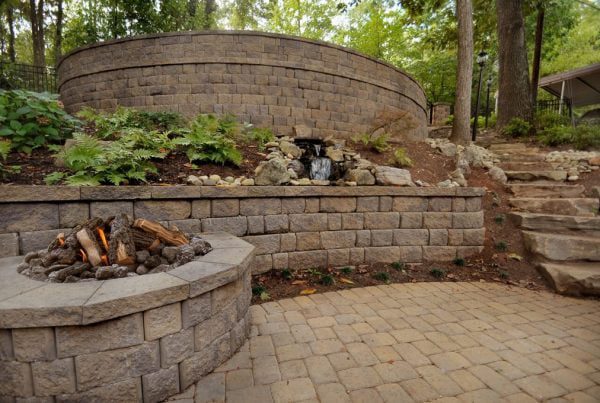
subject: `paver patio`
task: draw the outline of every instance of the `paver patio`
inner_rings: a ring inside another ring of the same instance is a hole
[[[577,299],[490,283],[416,283],[387,285],[305,296],[252,306],[252,337],[233,358],[181,395],[171,398],[179,402],[360,402],[399,402],[422,401],[458,402],[508,402],[551,401],[600,402],[600,305],[598,301]]]

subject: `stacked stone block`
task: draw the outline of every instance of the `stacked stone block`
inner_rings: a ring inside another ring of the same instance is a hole
[[[78,49],[64,57],[58,64],[59,90],[67,110],[73,112],[85,106],[107,111],[115,109],[118,105],[154,111],[172,110],[190,116],[200,113],[233,114],[243,121],[270,128],[281,134],[292,134],[293,125],[303,125],[310,128],[314,137],[348,137],[380,126],[383,120],[395,120],[408,112],[410,123],[405,129],[406,134],[416,138],[426,138],[426,102],[423,90],[410,76],[390,65],[345,48],[322,42],[273,34],[229,31],[164,34],[110,41]]]

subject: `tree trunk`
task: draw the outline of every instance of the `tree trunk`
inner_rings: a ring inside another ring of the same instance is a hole
[[[472,0],[457,0],[458,40],[458,63],[457,70],[456,91],[453,126],[450,140],[455,143],[464,144],[468,143],[470,136],[470,129],[471,89],[473,70],[473,15]]]
[[[497,127],[501,128],[505,126],[514,118],[521,118],[531,123],[533,117],[526,46],[524,20],[522,10],[523,0],[496,0],[499,55],[499,86]]]
[[[7,8],[7,18],[9,34],[8,43],[8,50],[9,60],[14,63],[16,61],[15,46],[14,18],[13,10],[10,4]]]
[[[545,8],[541,0],[538,4],[538,10],[536,26],[534,56],[532,70],[531,92],[532,100],[532,107],[535,112],[537,104],[537,99],[539,78],[540,72],[541,56],[544,28]]]
[[[215,17],[214,15],[216,11],[216,4],[215,0],[204,0],[204,24],[203,29],[209,29],[214,28],[214,21]]]
[[[38,0],[37,5],[35,0],[29,0],[29,11],[32,36],[33,54],[33,64],[41,67],[45,67],[44,29],[43,6],[43,0]]]
[[[57,64],[62,54],[62,36],[63,14],[63,0],[57,0],[56,25],[55,39],[54,48],[54,63]]]

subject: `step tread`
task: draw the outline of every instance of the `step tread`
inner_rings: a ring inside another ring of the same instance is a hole
[[[566,215],[588,216],[591,217],[596,216],[600,207],[600,200],[593,198],[570,198],[548,197],[513,197],[508,200],[510,206],[520,211],[524,211],[533,213],[554,214],[562,212]]]
[[[548,238],[560,239],[578,241],[582,241],[589,242],[600,245],[600,240],[596,237],[592,236],[578,235],[556,234],[542,233],[535,231],[523,231],[524,234],[543,237]]]
[[[555,261],[600,261],[600,238],[593,235],[573,235],[550,233],[546,233],[534,231],[528,231],[522,230],[525,248],[535,254],[543,257],[548,260]]]
[[[582,216],[566,215],[543,213],[517,212],[511,212],[509,215],[518,219],[517,225],[524,229],[538,230],[542,229],[549,230],[558,230],[565,229],[591,231],[600,231],[600,216]]]
[[[548,279],[556,291],[563,294],[574,295],[600,295],[600,263],[581,263],[577,262],[561,263],[556,263],[544,262],[537,265],[538,270]]]

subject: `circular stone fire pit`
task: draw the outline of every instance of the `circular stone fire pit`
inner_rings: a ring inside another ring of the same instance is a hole
[[[159,401],[182,391],[230,357],[247,339],[249,328],[248,312],[251,296],[249,264],[253,256],[254,246],[227,233],[205,233],[201,235],[213,246],[212,251],[170,271],[120,279],[73,283],[50,283],[33,280],[18,273],[16,269],[23,256],[0,259],[0,400],[18,397],[55,397],[57,401]]]

